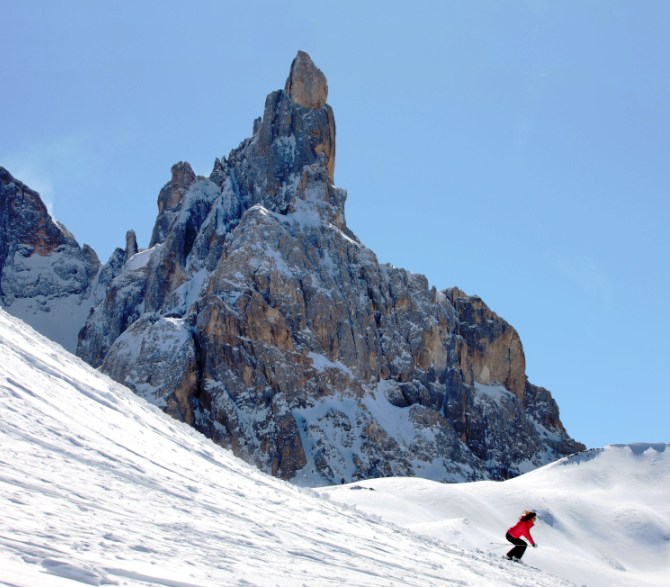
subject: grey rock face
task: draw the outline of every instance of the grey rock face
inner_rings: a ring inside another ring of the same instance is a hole
[[[186,163],[177,164],[159,196],[157,220],[149,250],[133,253],[133,239],[100,273],[104,292],[80,335],[79,354],[140,394],[272,474],[310,486],[386,475],[417,475],[444,481],[506,478],[582,448],[565,433],[550,393],[527,382],[523,350],[517,332],[479,299],[454,288],[442,292],[430,287],[425,277],[383,264],[347,229],[344,211],[346,192],[334,186],[335,125],[332,110],[325,102],[328,84],[306,55],[297,55],[285,88],[268,95],[262,119],[254,123],[254,135],[216,163],[209,178],[196,177]]]
[[[164,241],[171,227],[179,213],[184,196],[188,189],[195,181],[196,177],[189,163],[185,162],[180,162],[172,166],[172,176],[171,180],[161,191],[158,197],[158,217],[153,230],[150,247],[152,247]]]
[[[90,297],[100,263],[94,251],[85,244],[82,248],[64,226],[53,221],[39,195],[14,177],[5,169],[0,166],[0,303],[10,313],[22,319],[69,350],[74,351],[76,347],[77,334],[92,304]]]
[[[139,252],[137,241],[136,234],[133,230],[129,230],[126,234],[126,245],[124,257],[124,261],[128,261],[132,257]]]

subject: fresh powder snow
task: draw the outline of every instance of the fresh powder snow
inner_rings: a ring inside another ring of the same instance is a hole
[[[9,587],[100,585],[194,587],[250,586],[475,586],[660,585],[668,575],[670,528],[667,500],[659,489],[667,489],[670,451],[665,445],[614,447],[565,460],[507,482],[442,485],[418,479],[384,479],[315,491],[305,490],[263,474],[183,424],[172,419],[0,309],[0,498],[4,507],[0,519],[0,586]],[[523,508],[537,508],[541,518],[534,532],[541,548],[527,552],[525,565],[505,561],[497,544]]]

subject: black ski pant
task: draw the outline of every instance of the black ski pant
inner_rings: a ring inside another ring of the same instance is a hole
[[[506,535],[506,539],[510,542],[516,546],[507,553],[507,558],[512,558],[521,559],[527,547],[527,543],[520,538],[516,538],[512,536],[508,532]]]

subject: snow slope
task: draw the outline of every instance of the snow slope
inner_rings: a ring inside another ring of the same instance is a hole
[[[22,246],[8,259],[1,273],[4,309],[12,315],[22,319],[44,335],[60,344],[72,353],[76,350],[78,334],[88,315],[93,304],[91,297],[91,286],[87,276],[85,261],[80,250],[76,244],[62,246],[47,255],[33,254],[28,255]]]
[[[580,585],[598,586],[669,586],[670,580],[670,444],[639,444],[627,446],[609,446],[566,458],[511,480],[500,483],[487,481],[467,484],[445,485],[419,479],[400,478],[368,481],[344,487],[323,488],[318,491],[337,502],[356,505],[359,510],[374,514],[420,534],[468,549],[489,549],[502,554],[509,548],[503,545],[505,532],[525,509],[535,509],[539,515],[539,521],[531,532],[539,546],[526,552],[524,559],[527,563],[575,582]]]
[[[183,424],[173,420],[0,309],[0,586],[55,587],[79,585],[246,586],[262,585],[333,586],[457,585],[542,587],[568,585],[566,581],[534,569],[504,561],[496,554],[464,549],[411,530],[404,529],[258,472]]]

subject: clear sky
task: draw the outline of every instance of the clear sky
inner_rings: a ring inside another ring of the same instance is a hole
[[[670,441],[670,323],[668,301],[670,286],[670,3],[664,0],[390,1],[174,1],[0,0],[2,73],[0,79],[0,164],[42,194],[55,217],[105,261],[130,228],[136,229],[140,247],[147,246],[157,211],[156,198],[176,161],[189,160],[197,174],[209,175],[215,157],[223,156],[251,134],[253,119],[261,115],[266,94],[284,86],[291,61],[299,49],[307,51],[328,79],[337,128],[336,185],[348,189],[347,224],[381,260],[425,275],[439,289],[455,286],[480,297],[521,333],[530,381],[552,390],[569,433],[589,446],[638,441]]]

